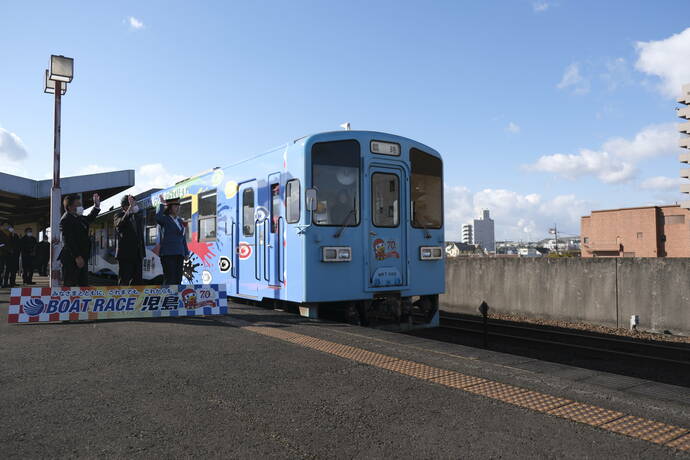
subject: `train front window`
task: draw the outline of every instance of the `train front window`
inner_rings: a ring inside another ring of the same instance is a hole
[[[412,226],[418,228],[431,228],[436,229],[441,228],[443,221],[443,197],[442,164],[441,160],[420,150],[414,148],[410,150],[411,170],[411,180]]]
[[[360,147],[358,142],[353,140],[316,143],[312,149],[312,182],[317,191],[317,207],[313,214],[314,224],[328,226],[355,226],[359,224],[360,214],[360,199],[359,195],[360,185]]]

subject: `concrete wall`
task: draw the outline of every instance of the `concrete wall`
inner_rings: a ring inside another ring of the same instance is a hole
[[[555,259],[499,258],[460,258],[447,260],[446,277],[446,293],[441,296],[441,309],[450,312],[477,314],[480,303],[486,301],[493,312],[514,314],[537,318],[585,322],[615,327],[628,327],[630,315],[640,315],[640,328],[658,331],[669,330],[675,333],[690,335],[690,259],[638,258],[596,258],[590,259],[568,258]]]

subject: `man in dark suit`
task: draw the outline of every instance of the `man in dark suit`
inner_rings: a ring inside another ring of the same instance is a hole
[[[25,235],[20,240],[20,248],[22,264],[22,272],[23,284],[30,285],[36,284],[33,281],[34,264],[36,255],[37,240],[34,236],[31,228],[25,228]]]
[[[59,256],[62,263],[63,285],[79,287],[88,285],[88,269],[87,265],[91,248],[91,243],[88,231],[90,223],[94,221],[100,210],[100,198],[98,194],[93,194],[94,208],[87,216],[83,216],[83,209],[80,196],[74,195],[67,196],[62,200],[65,211],[60,221],[63,247]]]
[[[142,275],[142,266],[145,255],[145,251],[144,238],[142,228],[142,220],[138,205],[136,204],[134,196],[130,195],[125,195],[121,201],[122,210],[116,213],[114,217],[114,225],[116,229],[117,240],[116,255],[119,265],[119,285],[139,285],[143,284]]]

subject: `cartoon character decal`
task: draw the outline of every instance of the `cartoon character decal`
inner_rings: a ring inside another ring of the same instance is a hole
[[[387,258],[399,258],[400,256],[396,250],[397,244],[395,240],[388,240],[386,243],[383,239],[377,238],[373,243],[373,247],[375,256],[377,260],[381,261]]]
[[[180,293],[185,309],[195,309],[207,306],[216,306],[215,301],[211,300],[198,301],[196,291],[193,289],[185,289]]]

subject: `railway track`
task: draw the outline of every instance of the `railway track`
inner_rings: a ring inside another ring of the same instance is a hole
[[[549,326],[543,326],[488,319],[487,324],[487,339],[492,337],[523,342],[529,342],[545,346],[551,346],[579,350],[598,355],[616,355],[616,356],[683,366],[686,369],[690,369],[690,345],[671,345],[639,339],[611,336],[584,331],[570,329],[566,330]],[[440,327],[460,332],[483,335],[485,332],[483,318],[459,316],[442,314],[440,320]]]

